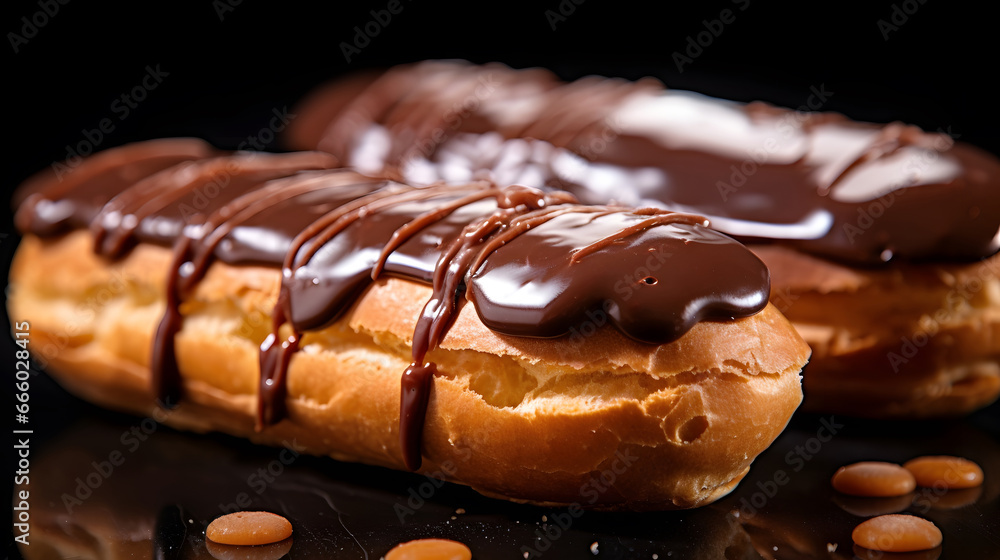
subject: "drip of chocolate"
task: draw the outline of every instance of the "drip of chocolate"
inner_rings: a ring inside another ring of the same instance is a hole
[[[174,339],[183,322],[179,310],[181,301],[190,294],[207,271],[213,257],[234,228],[271,207],[294,197],[311,193],[330,186],[338,176],[318,176],[305,172],[282,180],[274,180],[258,190],[252,190],[216,210],[196,229],[197,237],[181,236],[175,245],[171,270],[175,272],[168,277],[166,311],[156,332],[151,370],[160,403],[176,402],[180,396],[180,373],[176,363]],[[262,349],[261,360],[261,372],[286,369],[290,354],[280,356],[278,350],[270,350],[274,340],[269,338]],[[281,389],[273,386],[273,379],[265,375],[261,382],[261,402],[271,402],[282,396]],[[283,307],[279,305],[275,310],[274,320],[279,327],[284,321]],[[297,348],[295,340],[285,347],[291,347],[290,352]]]
[[[89,225],[98,252],[108,258],[121,258],[138,242],[173,246],[166,309],[155,336],[152,363],[154,391],[165,407],[183,398],[174,342],[183,322],[181,303],[192,296],[215,258],[230,264],[260,264],[283,268],[282,281],[270,335],[261,344],[257,429],[278,421],[284,416],[288,366],[305,333],[325,328],[339,319],[371,284],[386,274],[429,284],[433,290],[414,326],[411,361],[401,380],[400,440],[406,466],[417,470],[421,463],[420,440],[437,367],[427,357],[440,344],[465,301],[473,301],[482,323],[500,334],[530,337],[560,337],[591,321],[598,314],[633,339],[656,344],[673,341],[701,320],[730,320],[755,314],[767,304],[769,279],[765,266],[739,243],[710,229],[701,216],[654,209],[632,211],[619,207],[581,205],[568,193],[514,185],[501,188],[488,182],[416,187],[329,168],[334,160],[324,153],[242,154],[187,160],[165,148],[162,155],[183,160],[170,168],[153,168],[124,188],[109,177],[147,169],[145,156],[131,161],[118,152],[114,164],[95,171],[80,167],[92,177],[80,187],[60,190],[58,182],[37,190],[18,211],[27,232],[48,235],[64,229],[41,210],[48,201],[70,209],[57,223]],[[133,146],[124,155],[146,153]]]
[[[795,112],[758,102],[745,105],[667,89],[653,81],[634,82],[590,77],[565,84],[543,70],[514,70],[501,66],[434,61],[393,68],[347,99],[333,87],[326,115],[330,122],[321,138],[299,138],[370,174],[379,173],[415,184],[488,178],[499,183],[524,182],[568,190],[588,204],[622,203],[632,206],[650,205],[708,216],[715,228],[744,241],[782,243],[813,254],[860,265],[879,264],[893,260],[977,260],[1000,250],[1000,199],[996,196],[1000,166],[996,157],[942,133],[931,133],[897,123],[881,125],[853,122],[839,114]]]

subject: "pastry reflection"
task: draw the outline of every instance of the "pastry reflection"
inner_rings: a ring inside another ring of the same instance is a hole
[[[592,550],[615,557],[716,559],[760,559],[747,532],[727,511],[709,507],[681,512],[613,513],[588,512],[573,518],[565,510],[525,506],[485,498],[457,484],[425,485],[426,477],[302,455],[279,469],[271,468],[282,450],[250,445],[233,438],[182,434],[161,425],[137,446],[125,447],[121,440],[140,419],[89,411],[80,420],[40,446],[32,476],[32,543],[19,551],[28,560],[56,558],[97,559],[140,558],[179,559],[378,558],[399,543],[420,538],[449,538],[469,545],[476,559],[592,557]],[[288,518],[294,527],[293,538],[272,545],[251,547],[220,546],[205,539],[205,528],[213,518],[236,509],[270,511]],[[434,492],[420,492],[426,486]]]

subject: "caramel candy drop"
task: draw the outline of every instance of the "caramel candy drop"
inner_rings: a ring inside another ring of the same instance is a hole
[[[834,474],[831,481],[834,488],[839,492],[855,496],[878,497],[887,497],[903,495],[913,491],[916,486],[914,476],[900,465],[884,462],[860,462],[842,467]]]
[[[963,489],[976,487],[982,484],[984,477],[983,472],[979,465],[972,461],[963,458],[950,456],[925,456],[912,459],[904,463],[903,467],[912,473],[918,486],[930,488],[951,489]]]
[[[932,522],[914,516],[898,514],[892,514],[872,518],[860,524],[853,530],[852,537],[854,543],[867,549],[888,552],[907,552],[933,549],[942,543],[942,533]]]
[[[465,544],[455,541],[443,539],[421,539],[399,544],[385,555],[385,560],[471,560],[472,556],[470,550]]]
[[[281,541],[291,536],[292,532],[292,527],[289,521],[283,517],[269,512],[235,512],[218,518],[211,522],[206,530],[206,537],[216,543],[232,545],[264,545]]]

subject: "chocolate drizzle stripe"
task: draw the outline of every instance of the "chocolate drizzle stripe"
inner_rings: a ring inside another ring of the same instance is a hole
[[[309,261],[321,247],[341,231],[365,215],[384,206],[409,200],[422,198],[426,197],[426,193],[411,187],[405,187],[401,193],[398,188],[377,191],[343,206],[331,212],[316,222],[295,241],[286,261],[285,269],[292,269],[296,266]],[[385,202],[389,204],[379,204]]]
[[[571,212],[581,213],[607,214],[615,210],[609,210],[604,207],[568,208],[550,207],[548,208],[541,208],[517,217],[512,223],[501,232],[486,243],[472,263],[471,270],[478,270],[489,255],[507,243],[534,227],[542,224],[557,216]]]
[[[206,143],[193,139],[163,139],[125,146],[95,154],[86,160],[86,165],[78,165],[64,175],[47,170],[31,178],[20,187],[14,198],[20,200],[14,223],[20,231],[29,231],[44,235],[54,235],[75,227],[88,227],[97,213],[110,197],[134,182],[135,178],[141,178],[185,161],[200,159],[214,155],[217,151]]]
[[[577,263],[587,255],[606,248],[611,244],[642,231],[660,225],[667,225],[677,223],[684,223],[690,225],[699,225],[705,227],[709,227],[709,220],[701,216],[676,212],[661,211],[659,214],[630,226],[622,230],[588,245],[573,252],[570,262]]]
[[[276,155],[248,153],[187,163],[163,171],[141,181],[108,202],[95,219],[92,228],[95,240],[95,250],[101,254],[113,257],[121,255],[134,239],[134,235],[143,220],[154,216],[179,198],[214,181],[224,179],[228,181],[235,177],[262,174],[261,179],[272,178],[304,169],[316,169],[330,166],[333,160],[318,153],[306,153]],[[186,221],[196,221],[198,216],[192,216]]]
[[[272,322],[272,331],[260,345],[260,357],[259,362],[260,372],[255,429],[260,431],[282,419],[286,414],[285,398],[287,394],[287,373],[293,354],[298,351],[301,333],[294,331],[281,341],[280,329],[287,321],[280,299],[274,310]]]
[[[455,108],[449,106],[453,98],[467,98],[473,94],[478,84],[474,81],[456,81],[441,79],[448,94],[431,100],[432,107],[426,108],[415,108],[404,102],[392,105],[386,113],[389,122],[393,123],[392,128],[393,132],[411,140],[402,142],[394,142],[390,158],[399,160],[409,157],[414,153],[418,153],[422,146],[437,133],[445,133],[452,128],[449,124],[446,115]]]
[[[128,152],[128,156],[137,158],[149,149],[147,145],[136,144],[120,148],[116,151],[97,152],[88,159],[88,165],[74,168],[64,177],[53,177],[48,172],[26,181],[24,187],[33,192],[31,194],[45,197],[50,200],[57,200],[69,194],[80,185],[110,172],[112,173],[122,165],[121,152]],[[196,159],[208,157],[215,152],[214,148],[200,141],[192,139],[165,139],[150,142],[161,148],[169,148],[171,155]],[[148,154],[150,159],[157,159],[158,154]],[[26,199],[20,204],[30,204]]]
[[[110,257],[119,256],[125,248],[128,241],[143,219],[165,206],[187,190],[199,184],[198,180],[211,180],[214,173],[223,169],[227,160],[212,159],[185,163],[177,167],[168,169],[143,180],[109,201],[95,219],[92,226],[95,242],[95,251]],[[207,172],[210,176],[203,179],[199,171]],[[185,182],[186,176],[195,175]]]
[[[491,197],[496,197],[500,192],[496,189],[488,189],[481,192],[471,194],[457,200],[437,209],[429,211],[419,216],[394,232],[384,247],[371,272],[371,280],[377,280],[384,267],[386,261],[391,253],[420,230],[440,220],[458,209],[471,203]]]

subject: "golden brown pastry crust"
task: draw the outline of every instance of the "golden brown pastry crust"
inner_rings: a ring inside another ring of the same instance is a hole
[[[571,504],[604,509],[664,509],[700,506],[727,494],[746,473],[753,459],[773,441],[801,401],[800,371],[810,352],[789,322],[772,305],[753,317],[727,322],[702,322],[674,343],[656,346],[635,342],[607,325],[589,339],[532,339],[498,335],[482,325],[471,304],[465,306],[439,348],[428,355],[438,366],[423,438],[424,462],[420,472],[438,474],[489,495],[542,504]],[[258,345],[269,331],[280,275],[277,269],[216,263],[181,308],[186,320],[176,340],[185,393],[181,405],[165,414],[167,424],[198,431],[222,431],[267,444],[305,446],[310,453],[402,469],[397,427],[401,373],[408,364],[414,322],[431,288],[394,278],[378,281],[339,322],[322,331],[306,333],[288,372],[288,418],[258,433],[253,429],[258,375]],[[53,240],[25,236],[11,269],[10,317],[31,322],[34,352],[63,385],[84,398],[105,406],[140,414],[153,413],[149,376],[151,338],[164,309],[163,291],[171,252],[163,247],[140,244],[125,258],[111,263],[91,253],[89,233],[80,231]]]
[[[804,373],[805,409],[865,416],[906,418],[963,415],[989,404],[1000,396],[1000,254],[974,263],[893,264],[889,267],[868,269],[844,266],[772,244],[750,247],[770,268],[772,280],[771,303],[787,316],[813,350],[812,358]]]

